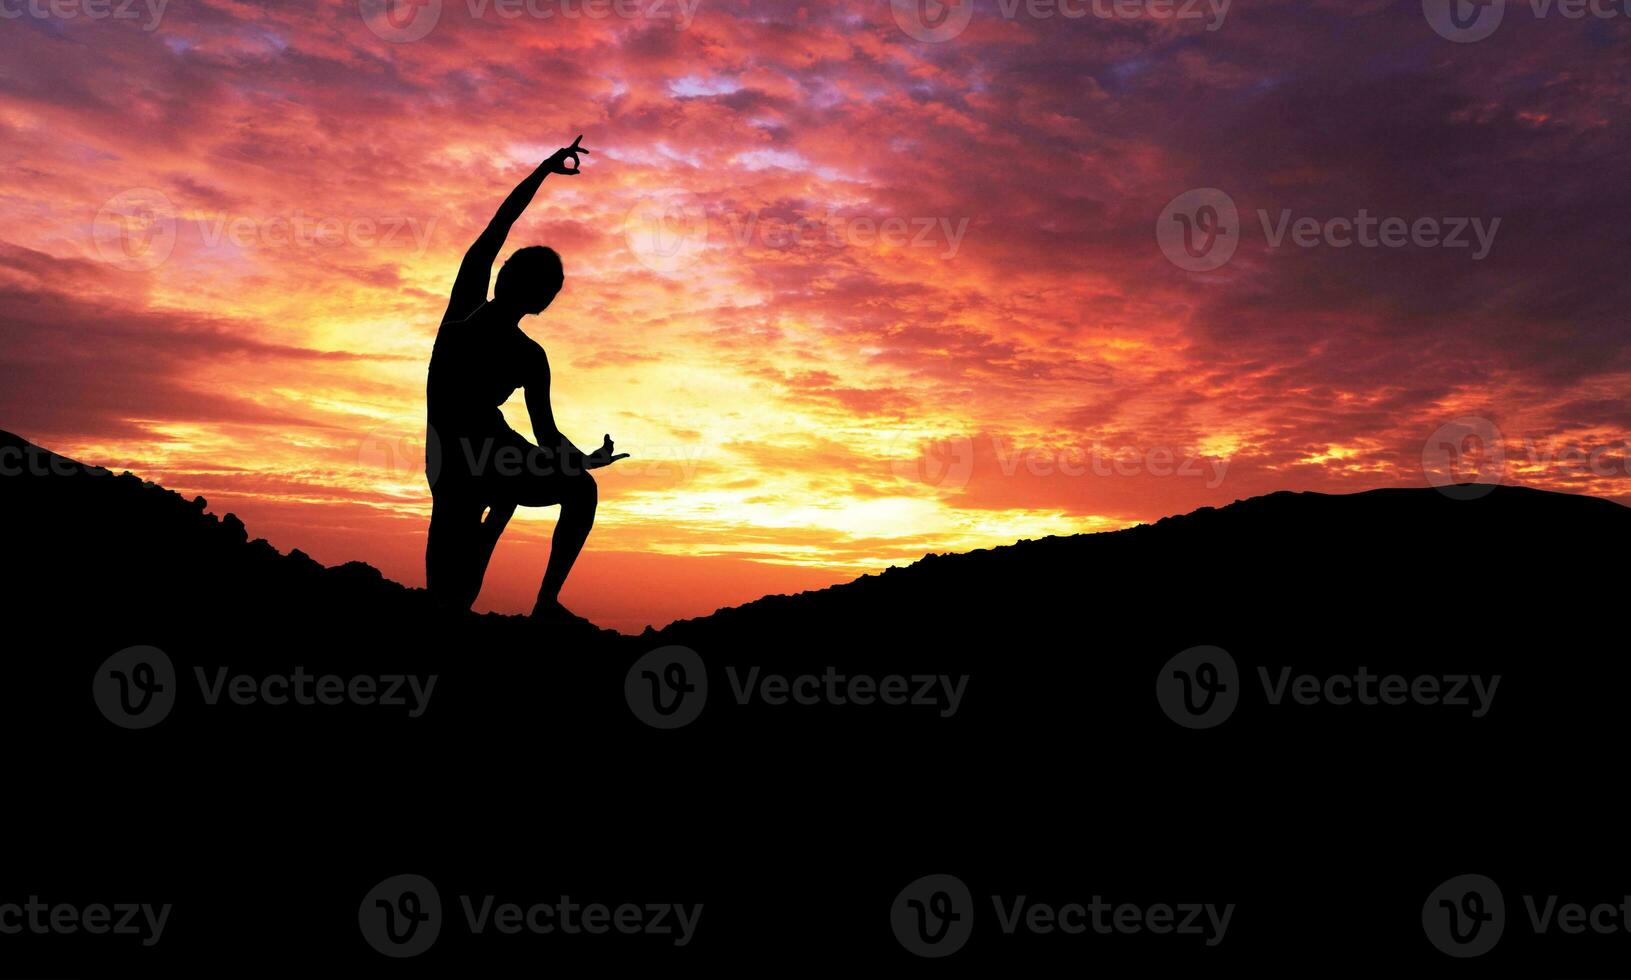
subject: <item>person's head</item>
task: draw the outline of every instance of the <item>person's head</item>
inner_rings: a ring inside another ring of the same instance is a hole
[[[494,289],[494,298],[496,302],[526,314],[538,314],[549,306],[561,288],[564,280],[564,272],[560,257],[551,247],[531,246],[516,250],[499,270]]]

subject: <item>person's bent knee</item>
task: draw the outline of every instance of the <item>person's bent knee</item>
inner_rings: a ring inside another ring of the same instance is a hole
[[[593,508],[598,500],[598,486],[593,476],[586,471],[572,477],[568,482],[564,500],[579,507]]]

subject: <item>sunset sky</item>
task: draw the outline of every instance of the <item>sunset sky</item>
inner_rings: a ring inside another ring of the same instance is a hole
[[[550,352],[560,427],[585,448],[609,432],[630,458],[600,472],[600,519],[562,601],[600,624],[631,632],[771,593],[821,586],[935,553],[1118,527],[1280,489],[1344,491],[1429,482],[1423,466],[1447,431],[1481,430],[1484,476],[1631,501],[1627,245],[1631,20],[1508,2],[1500,28],[1479,41],[1441,37],[1419,0],[1198,3],[1191,19],[1156,6],[982,0],[949,10],[953,36],[925,40],[917,4],[693,0],[392,2],[141,0],[124,17],[92,16],[96,0],[0,0],[0,427],[84,461],[128,469],[240,516],[253,534],[329,563],[363,559],[399,581],[420,586],[429,496],[422,471],[425,364],[459,257],[512,186],[546,155],[583,133],[583,174],[549,178],[504,250],[549,243],[564,255],[567,285],[552,309],[522,326]],[[1203,187],[1238,206],[1237,249],[1219,268],[1193,272],[1156,238],[1170,201]],[[525,612],[542,576],[555,510],[521,511],[501,546],[478,609]],[[1274,235],[1281,218],[1359,219],[1465,224],[1468,248],[1414,239],[1393,247]],[[519,391],[505,415],[530,434]]]

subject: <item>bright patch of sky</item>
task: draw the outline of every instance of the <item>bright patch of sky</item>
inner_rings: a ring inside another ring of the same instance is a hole
[[[672,94],[681,97],[705,97],[731,94],[741,89],[741,84],[734,80],[720,76],[704,77],[689,75],[671,81],[668,88]]]

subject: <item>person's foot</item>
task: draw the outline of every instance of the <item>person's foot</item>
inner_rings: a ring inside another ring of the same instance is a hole
[[[587,619],[573,614],[556,600],[550,601],[540,600],[531,613],[531,619],[536,622],[554,626],[579,626],[591,629],[599,629]]]

